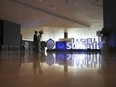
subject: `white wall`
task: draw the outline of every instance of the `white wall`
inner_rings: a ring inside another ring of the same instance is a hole
[[[62,28],[58,27],[60,28],[56,27],[40,27],[42,28],[34,29],[22,29],[21,32],[23,36],[23,40],[28,40],[32,41],[33,39],[33,37],[34,31],[38,30],[36,31],[43,30],[44,32],[44,34],[42,36],[42,40],[46,41],[47,40],[50,38],[51,38],[56,41],[58,41],[60,37],[61,38],[64,38],[64,31],[67,31],[68,33],[68,37],[71,38],[76,38],[74,39],[81,38],[97,38],[95,39],[99,38],[96,36],[96,32],[98,29],[83,28],[66,28],[68,29],[64,28]]]

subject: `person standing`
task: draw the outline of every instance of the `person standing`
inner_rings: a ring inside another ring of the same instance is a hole
[[[39,33],[38,36],[38,51],[41,52],[41,38]]]
[[[38,40],[37,31],[35,31],[35,35],[34,33],[33,37],[34,49],[34,51],[38,51]]]

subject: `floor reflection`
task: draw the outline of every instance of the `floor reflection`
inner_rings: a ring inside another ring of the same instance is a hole
[[[69,66],[77,68],[93,68],[100,69],[101,65],[101,57],[99,53],[88,53],[90,52],[86,53],[62,53],[59,52],[54,54],[55,56],[53,57],[57,60],[54,62],[60,64],[58,65],[67,64]]]
[[[30,52],[28,51],[23,52],[15,51],[11,51],[7,52],[1,51],[0,54],[0,87],[33,87],[31,86],[38,87],[78,87],[115,87],[116,85],[115,80],[116,82],[116,74],[115,76],[116,70],[116,54],[114,53],[109,52],[105,53],[101,52],[49,52],[45,54],[45,53]]]

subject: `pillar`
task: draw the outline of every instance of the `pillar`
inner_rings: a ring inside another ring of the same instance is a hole
[[[104,29],[109,32],[110,30],[113,32],[110,34],[109,42],[108,43],[109,43],[109,45],[111,48],[116,48],[116,10],[115,9],[116,8],[116,0],[105,0],[103,1],[103,15],[104,15],[104,19],[103,20],[104,20]],[[107,30],[107,29],[110,29],[110,30]],[[111,29],[112,29],[112,30]],[[113,30],[113,31],[112,31]]]

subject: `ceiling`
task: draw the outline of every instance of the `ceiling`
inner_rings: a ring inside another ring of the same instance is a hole
[[[54,27],[74,28],[90,28],[94,26],[95,27],[102,27],[103,25],[103,19],[102,0],[1,0],[0,5],[0,18],[1,20],[5,20],[13,22],[19,24],[21,24],[22,28],[34,28],[43,26]]]

